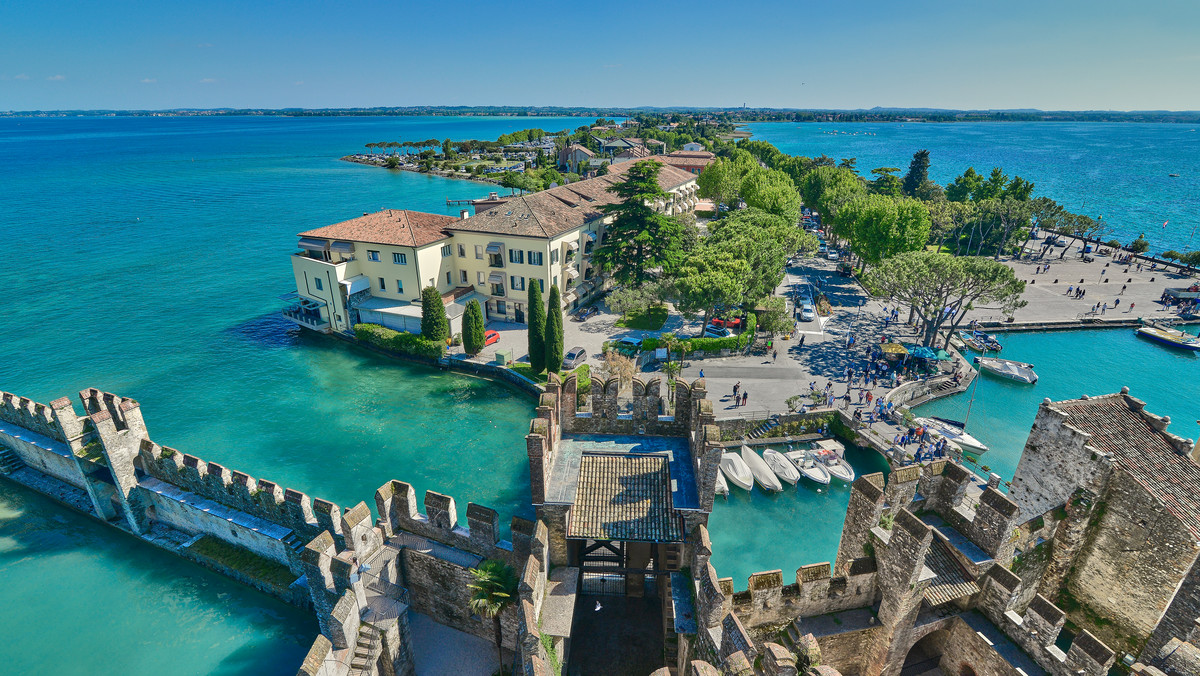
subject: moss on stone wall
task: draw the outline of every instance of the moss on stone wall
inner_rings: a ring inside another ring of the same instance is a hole
[[[270,585],[285,589],[297,578],[287,567],[258,555],[250,551],[225,542],[211,535],[205,535],[188,547],[188,550],[200,557],[214,561],[248,577],[260,580]]]

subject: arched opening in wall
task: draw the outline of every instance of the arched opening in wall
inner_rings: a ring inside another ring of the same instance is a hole
[[[964,663],[960,665],[959,676],[977,676],[975,671],[968,663]]]
[[[915,643],[906,656],[899,676],[920,676],[929,672],[939,673],[939,665],[949,633],[950,632],[944,629],[930,633]],[[964,672],[961,676],[976,676],[973,672],[969,674]],[[946,676],[960,676],[947,674]]]

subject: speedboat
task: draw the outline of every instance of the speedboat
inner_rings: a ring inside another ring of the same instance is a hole
[[[999,358],[985,357],[975,357],[974,362],[979,365],[980,370],[995,375],[1011,380],[1028,384],[1037,383],[1038,377],[1032,364]]]
[[[715,494],[722,495],[728,497],[730,491],[724,475],[720,472],[716,473]]]
[[[994,336],[978,331],[959,331],[959,338],[969,347],[974,350],[980,352],[986,352],[990,351],[997,352],[1002,350],[1002,346]]]
[[[831,474],[825,465],[817,461],[815,454],[811,451],[805,450],[798,450],[796,451],[789,451],[786,455],[789,459],[793,461],[801,474],[806,478],[819,484],[826,485],[830,484]]]
[[[914,421],[916,425],[923,427],[932,432],[948,439],[958,445],[964,452],[974,455],[981,455],[990,450],[987,446],[971,435],[965,432],[963,428],[952,424],[940,419],[932,418],[916,418]]]
[[[729,479],[729,482],[745,490],[751,490],[753,486],[753,475],[750,469],[739,455],[731,452],[724,452],[719,466],[724,475]]]
[[[1138,335],[1163,345],[1191,351],[1200,351],[1200,339],[1182,331],[1156,326],[1146,326],[1135,330]]]
[[[764,461],[779,478],[791,484],[796,484],[800,477],[800,475],[795,466],[784,454],[776,450],[767,448],[762,455]]]
[[[967,347],[979,352],[983,352],[984,348],[984,344],[978,340],[976,338],[973,334],[967,331],[959,331],[959,337]]]
[[[822,440],[813,451],[819,463],[825,467],[831,477],[850,483],[854,481],[856,476],[853,468],[845,459],[834,450],[825,446],[822,442],[831,440]],[[836,442],[831,442],[839,446]]]
[[[753,475],[754,480],[765,490],[775,492],[782,491],[782,486],[775,474],[764,460],[748,446],[742,445],[740,456]]]

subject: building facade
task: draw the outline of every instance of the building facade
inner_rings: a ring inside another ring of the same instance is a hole
[[[465,211],[456,217],[403,210],[385,210],[299,234],[299,251],[292,256],[296,288],[294,303],[283,314],[303,327],[322,332],[350,332],[357,322],[377,323],[400,331],[419,332],[421,289],[435,286],[446,304],[453,334],[458,332],[462,314],[471,298],[479,301],[488,320],[526,323],[529,284],[540,284],[545,296],[553,286],[559,289],[565,311],[594,302],[605,290],[604,274],[590,262],[593,249],[604,241],[605,227],[612,221],[601,208],[618,200],[608,189],[621,181],[633,162],[614,166],[607,175],[513,198],[472,215]],[[692,211],[697,203],[695,175],[668,165],[661,168],[658,181],[669,197],[654,206],[663,213],[674,215]]]

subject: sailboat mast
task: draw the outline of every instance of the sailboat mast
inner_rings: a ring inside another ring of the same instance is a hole
[[[973,405],[980,377],[980,373],[977,371],[975,378],[976,380],[973,384],[971,397],[969,401],[968,408],[963,423],[963,430],[966,431],[966,427],[968,422]],[[982,357],[986,357],[987,349],[987,344],[983,343]]]

